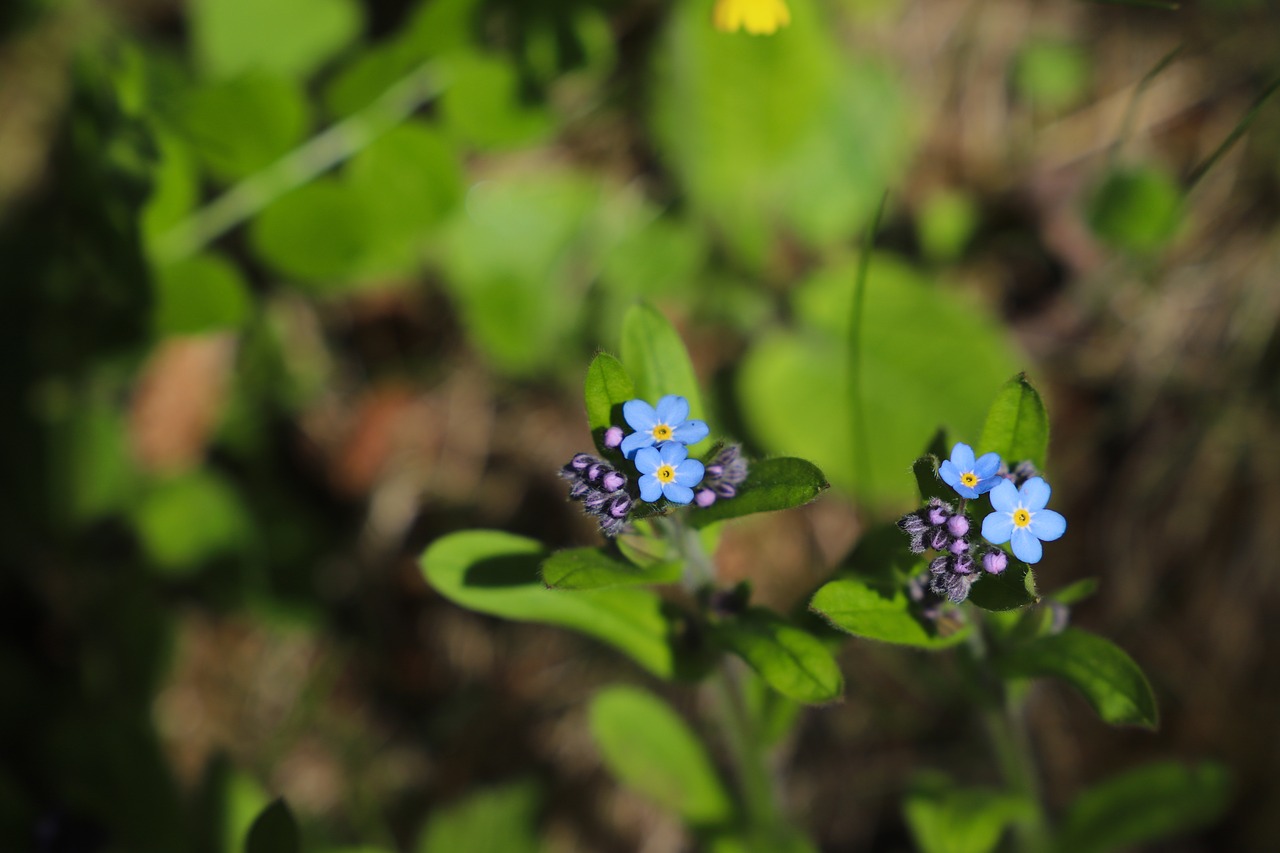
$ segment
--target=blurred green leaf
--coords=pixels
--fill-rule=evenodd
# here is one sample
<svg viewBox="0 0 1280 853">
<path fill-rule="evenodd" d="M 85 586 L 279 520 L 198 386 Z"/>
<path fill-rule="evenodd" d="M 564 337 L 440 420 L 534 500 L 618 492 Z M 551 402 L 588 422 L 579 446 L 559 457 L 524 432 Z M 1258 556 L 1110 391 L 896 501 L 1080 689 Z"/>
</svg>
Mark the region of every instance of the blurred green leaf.
<svg viewBox="0 0 1280 853">
<path fill-rule="evenodd" d="M 759 442 L 771 453 L 802 456 L 815 462 L 834 484 L 876 503 L 899 503 L 914 499 L 913 482 L 903 473 L 943 420 L 959 434 L 977 434 L 991 390 L 1012 374 L 1018 361 L 1003 329 L 983 306 L 957 292 L 936 287 L 903 263 L 878 253 L 872 260 L 865 295 L 861 375 L 869 482 L 858 482 L 850 438 L 855 429 L 846 394 L 840 393 L 840 366 L 847 363 L 846 343 L 855 266 L 847 261 L 822 270 L 795 291 L 794 302 L 800 329 L 763 334 L 742 360 L 735 389 L 746 423 Z"/>
<path fill-rule="evenodd" d="M 1146 678 L 1136 663 L 1121 649 L 1106 639 L 1080 629 L 1068 628 L 1059 634 L 1046 636 L 1010 649 L 996 662 L 1000 672 L 1007 678 L 1059 677 L 1076 687 L 1085 697 L 1104 721 L 1114 725 L 1135 725 L 1153 729 L 1159 724 L 1156 699 Z"/>
<path fill-rule="evenodd" d="M 642 568 L 601 548 L 579 548 L 559 551 L 552 554 L 542 563 L 542 577 L 548 587 L 569 590 L 584 590 L 626 586 L 670 583 L 680 580 L 683 568 L 677 561 L 652 564 Z"/>
<path fill-rule="evenodd" d="M 867 61 L 849 62 L 837 45 L 836 32 L 814 2 L 793 0 L 791 25 L 767 38 L 729 38 L 708 25 L 706 3 L 681 3 L 675 7 L 659 53 L 651 121 L 659 149 L 686 189 L 696 211 L 713 222 L 742 261 L 760 266 L 771 253 L 778 224 L 785 224 L 812 246 L 833 246 L 844 241 L 870 218 L 886 185 L 892 184 L 908 163 L 914 146 L 907 97 L 889 72 Z"/>
<path fill-rule="evenodd" d="M 432 814 L 416 847 L 417 853 L 533 853 L 540 849 L 535 827 L 540 796 L 537 786 L 531 782 L 522 782 L 479 792 Z"/>
<path fill-rule="evenodd" d="M 620 649 L 656 675 L 670 679 L 678 669 L 669 640 L 677 631 L 655 593 L 642 589 L 616 589 L 573 592 L 548 590 L 542 583 L 539 567 L 548 554 L 537 541 L 502 532 L 477 530 L 457 533 L 436 540 L 421 557 L 421 565 L 428 582 L 445 597 L 459 605 L 475 611 L 504 618 L 558 625 L 593 636 Z"/>
<path fill-rule="evenodd" d="M 686 398 L 690 407 L 689 419 L 705 419 L 698 382 L 683 341 L 679 334 L 662 313 L 648 303 L 637 303 L 624 316 L 620 350 L 621 360 L 634 380 L 637 396 L 653 405 L 664 395 L 677 395 Z M 690 456 L 694 456 L 706 450 L 711 441 L 709 437 L 689 447 Z"/>
<path fill-rule="evenodd" d="M 301 848 L 297 823 L 284 799 L 280 798 L 270 804 L 254 821 L 248 832 L 244 846 L 244 853 L 300 853 Z"/>
<path fill-rule="evenodd" d="M 141 225 L 144 240 L 150 250 L 154 249 L 154 240 L 190 213 L 200 198 L 199 185 L 195 159 L 189 147 L 169 133 L 156 132 L 158 155 L 152 174 L 152 190 L 142 214 Z"/>
<path fill-rule="evenodd" d="M 355 38 L 362 28 L 361 6 L 354 0 L 273 0 L 264 3 L 257 0 L 193 0 L 190 4 L 190 27 L 196 56 L 203 71 L 211 77 L 226 78 L 248 71 L 267 71 L 297 78 L 305 77 Z"/>
<path fill-rule="evenodd" d="M 753 608 L 740 615 L 712 625 L 712 630 L 722 643 L 748 663 L 768 684 L 788 698 L 810 704 L 821 704 L 840 699 L 844 685 L 842 673 L 831 652 L 821 640 L 763 608 Z"/>
<path fill-rule="evenodd" d="M 708 853 L 817 853 L 817 848 L 799 831 L 783 825 L 775 825 L 770 827 L 757 827 L 713 835 L 708 842 Z"/>
<path fill-rule="evenodd" d="M 957 494 L 939 477 L 940 458 L 930 454 L 918 458 L 913 464 L 912 469 L 921 501 L 926 502 L 934 498 L 950 503 L 955 500 Z"/>
<path fill-rule="evenodd" d="M 906 799 L 904 813 L 913 837 L 922 853 L 988 853 L 995 849 L 1009 823 L 1032 816 L 1033 807 L 1025 798 L 994 790 L 959 786 L 949 780 L 938 778 L 920 786 Z"/>
<path fill-rule="evenodd" d="M 156 293 L 153 318 L 153 324 L 158 335 L 188 335 L 238 327 L 247 321 L 253 309 L 252 297 L 237 267 L 217 254 L 203 254 L 160 268 L 155 277 Z"/>
<path fill-rule="evenodd" d="M 707 508 L 699 508 L 690 515 L 689 522 L 693 527 L 702 527 L 715 522 L 756 513 L 782 510 L 810 503 L 829 487 L 821 471 L 811 463 L 801 459 L 789 458 L 776 458 L 752 462 L 747 478 L 739 487 L 738 495 L 731 499 L 721 499 Z"/>
<path fill-rule="evenodd" d="M 974 605 L 989 611 L 1005 611 L 1020 608 L 1040 600 L 1036 590 L 1034 573 L 1028 565 L 1010 555 L 1006 570 L 998 575 L 982 573 L 970 588 L 969 599 Z"/>
<path fill-rule="evenodd" d="M 602 450 L 603 433 L 611 426 L 624 424 L 620 406 L 637 396 L 631 378 L 618 360 L 607 353 L 598 353 L 588 368 L 584 390 L 584 395 L 589 425 L 598 447 Z"/>
<path fill-rule="evenodd" d="M 1019 462 L 1029 459 L 1041 472 L 1046 468 L 1049 437 L 1049 424 L 1047 412 L 1040 396 L 1023 373 L 1019 374 L 1004 384 L 988 412 L 979 443 L 978 453 L 997 452 L 1011 469 Z"/>
<path fill-rule="evenodd" d="M 179 101 L 173 111 L 173 120 L 181 137 L 213 175 L 224 182 L 245 177 L 271 164 L 303 141 L 310 128 L 309 106 L 303 90 L 296 82 L 262 73 L 254 73 L 193 89 Z"/>
<path fill-rule="evenodd" d="M 852 578 L 842 578 L 828 582 L 816 592 L 810 604 L 810 609 L 824 618 L 834 627 L 861 638 L 928 649 L 939 649 L 954 645 L 964 640 L 969 630 L 968 625 L 947 636 L 938 636 L 933 625 L 928 625 L 912 614 L 910 601 L 902 591 L 881 589 Z"/>
<path fill-rule="evenodd" d="M 65 419 L 51 430 L 51 437 L 56 441 L 52 462 L 53 477 L 57 490 L 54 495 L 56 507 L 72 522 L 85 522 L 125 508 L 138 487 L 138 476 L 134 468 L 125 417 L 113 401 L 78 400 Z"/>
<path fill-rule="evenodd" d="M 1088 220 L 1095 233 L 1105 242 L 1115 248 L 1139 254 L 1151 253 L 1163 247 L 1173 238 L 1182 222 L 1182 195 L 1176 183 L 1164 172 L 1148 165 L 1114 171 L 1108 175 L 1094 193 L 1089 205 Z"/>
<path fill-rule="evenodd" d="M 1105 781 L 1081 793 L 1069 807 L 1060 826 L 1056 848 L 1061 853 L 1103 853 L 1150 844 L 1211 824 L 1221 816 L 1229 802 L 1231 783 L 1229 771 L 1215 762 L 1190 765 L 1169 761 L 1142 766 Z"/>
<path fill-rule="evenodd" d="M 1085 578 L 1053 592 L 1046 596 L 1051 600 L 1066 605 L 1073 605 L 1092 597 L 1097 591 L 1100 582 L 1095 578 Z"/>
<path fill-rule="evenodd" d="M 629 227 L 605 257 L 601 274 L 604 285 L 622 295 L 638 298 L 651 298 L 661 295 L 682 294 L 697 283 L 699 273 L 705 264 L 708 252 L 707 238 L 703 230 L 694 222 L 656 215 L 651 221 Z"/>
<path fill-rule="evenodd" d="M 662 701 L 644 690 L 626 685 L 603 689 L 593 700 L 589 711 L 591 731 L 611 772 L 624 784 L 635 789 L 676 814 L 692 826 L 712 826 L 725 823 L 732 817 L 732 802 L 702 744 L 681 718 Z"/>
<path fill-rule="evenodd" d="M 452 56 L 448 61 L 446 74 L 449 84 L 440 98 L 440 113 L 445 126 L 459 141 L 483 150 L 517 147 L 537 141 L 552 129 L 551 117 L 545 110 L 522 103 L 519 94 L 519 81 L 515 67 L 510 62 L 476 53 Z"/>
<path fill-rule="evenodd" d="M 354 279 L 367 262 L 370 246 L 375 240 L 371 219 L 358 196 L 337 179 L 323 178 L 294 190 L 271 204 L 251 223 L 250 238 L 255 251 L 273 268 L 302 282 L 310 283 L 322 290 L 336 291 Z"/>
<path fill-rule="evenodd" d="M 1057 41 L 1033 40 L 1022 48 L 1015 61 L 1012 77 L 1015 90 L 1035 107 L 1046 112 L 1058 112 L 1079 103 L 1085 94 L 1090 80 L 1091 62 L 1084 50 L 1072 44 Z"/>
<path fill-rule="evenodd" d="M 246 545 L 252 526 L 239 495 L 225 479 L 209 471 L 196 471 L 169 479 L 151 488 L 133 511 L 133 520 L 146 553 L 160 569 L 173 573 L 187 573 L 195 570 L 208 560 L 240 550 Z"/>
<path fill-rule="evenodd" d="M 972 237 L 979 223 L 979 212 L 975 201 L 967 194 L 956 191 L 941 191 L 930 196 L 919 213 L 916 223 L 917 237 L 926 255 L 934 261 L 952 261 L 961 255 Z"/>
</svg>

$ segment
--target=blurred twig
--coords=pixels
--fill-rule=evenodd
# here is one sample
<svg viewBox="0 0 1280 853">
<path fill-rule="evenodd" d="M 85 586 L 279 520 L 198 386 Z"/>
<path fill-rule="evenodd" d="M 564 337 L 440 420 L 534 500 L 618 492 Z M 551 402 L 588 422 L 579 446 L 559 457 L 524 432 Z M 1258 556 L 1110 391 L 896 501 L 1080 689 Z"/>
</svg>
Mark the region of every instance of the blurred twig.
<svg viewBox="0 0 1280 853">
<path fill-rule="evenodd" d="M 1280 78 L 1277 78 L 1260 94 L 1242 119 L 1214 152 L 1192 171 L 1187 180 L 1187 192 L 1191 190 L 1235 144 L 1256 118 L 1261 109 L 1274 93 L 1280 89 Z"/>
<path fill-rule="evenodd" d="M 1130 136 L 1140 100 L 1151 84 L 1185 49 L 1185 45 L 1179 44 L 1160 59 L 1143 77 L 1135 86 L 1123 116 L 1115 145 L 1112 151 L 1112 160 L 1114 161 Z"/>
<path fill-rule="evenodd" d="M 357 153 L 410 116 L 414 111 L 439 94 L 444 88 L 443 75 L 435 63 L 425 63 L 389 87 L 376 99 L 364 108 L 312 138 L 261 171 L 245 179 L 161 235 L 155 247 L 156 261 L 162 264 L 175 262 L 195 253 L 221 235 L 255 215 L 284 194 L 308 182 Z"/>
<path fill-rule="evenodd" d="M 889 194 L 887 189 L 881 198 L 875 214 L 868 228 L 865 242 L 855 277 L 850 322 L 848 359 L 850 404 L 852 420 L 854 471 L 859 487 L 864 489 L 868 486 L 869 474 L 867 445 L 861 376 L 862 348 L 862 329 L 866 286 L 872 250 Z"/>
</svg>

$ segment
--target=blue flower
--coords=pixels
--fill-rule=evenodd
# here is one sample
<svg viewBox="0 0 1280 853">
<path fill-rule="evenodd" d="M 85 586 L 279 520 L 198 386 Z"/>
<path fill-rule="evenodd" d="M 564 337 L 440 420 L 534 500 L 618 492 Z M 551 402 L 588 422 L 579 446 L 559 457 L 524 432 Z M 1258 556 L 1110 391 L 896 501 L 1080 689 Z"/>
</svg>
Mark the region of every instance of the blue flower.
<svg viewBox="0 0 1280 853">
<path fill-rule="evenodd" d="M 964 498 L 973 499 L 991 490 L 1001 478 L 997 474 L 1001 459 L 997 453 L 988 453 L 975 460 L 974 450 L 964 443 L 957 443 L 952 450 L 950 459 L 942 462 L 939 471 L 941 478 L 959 494 Z"/>
<path fill-rule="evenodd" d="M 1061 537 L 1066 529 L 1066 519 L 1057 512 L 1045 509 L 1051 494 L 1050 486 L 1039 476 L 1026 481 L 1019 489 L 1007 480 L 1002 480 L 990 491 L 989 498 L 995 511 L 985 517 L 982 526 L 982 536 L 996 546 L 1011 541 L 1014 555 L 1029 565 L 1038 562 L 1042 556 L 1042 541 L 1052 541 Z"/>
<path fill-rule="evenodd" d="M 706 423 L 700 420 L 688 420 L 689 404 L 685 398 L 675 395 L 666 395 L 659 400 L 656 409 L 643 400 L 633 399 L 623 404 L 623 415 L 628 424 L 637 431 L 623 439 L 620 448 L 625 458 L 632 459 L 639 449 L 668 441 L 673 441 L 685 445 L 697 443 L 708 435 L 709 429 Z"/>
<path fill-rule="evenodd" d="M 638 482 L 643 501 L 654 502 L 664 495 L 671 503 L 683 505 L 689 504 L 694 496 L 692 488 L 702 480 L 704 473 L 703 462 L 687 458 L 688 452 L 684 445 L 675 441 L 667 441 L 658 446 L 641 448 L 636 454 L 634 462 L 641 475 Z"/>
</svg>

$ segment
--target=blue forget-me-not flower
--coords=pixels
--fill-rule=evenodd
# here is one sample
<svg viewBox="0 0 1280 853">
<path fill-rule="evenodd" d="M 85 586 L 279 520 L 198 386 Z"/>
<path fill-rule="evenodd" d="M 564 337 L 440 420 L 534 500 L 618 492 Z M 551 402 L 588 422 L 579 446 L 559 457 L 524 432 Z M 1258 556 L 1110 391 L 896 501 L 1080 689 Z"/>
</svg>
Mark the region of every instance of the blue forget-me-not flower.
<svg viewBox="0 0 1280 853">
<path fill-rule="evenodd" d="M 704 466 L 702 462 L 687 458 L 688 452 L 684 444 L 677 441 L 665 441 L 657 447 L 642 447 L 636 453 L 634 462 L 641 475 L 638 482 L 642 501 L 653 502 L 664 496 L 673 504 L 685 505 L 690 503 L 694 496 L 692 487 L 698 485 L 704 475 Z"/>
<path fill-rule="evenodd" d="M 989 497 L 995 511 L 986 516 L 982 525 L 982 536 L 996 546 L 1010 541 L 1015 557 L 1029 564 L 1037 563 L 1042 557 L 1042 541 L 1052 541 L 1062 536 L 1066 529 L 1066 519 L 1058 512 L 1045 509 L 1051 494 L 1050 486 L 1041 477 L 1032 477 L 1019 488 L 1003 478 L 990 492 Z"/>
<path fill-rule="evenodd" d="M 709 429 L 705 421 L 688 419 L 690 407 L 686 398 L 676 395 L 665 395 L 658 402 L 656 408 L 643 400 L 633 399 L 623 404 L 623 415 L 628 424 L 636 431 L 622 440 L 620 450 L 627 459 L 634 459 L 640 449 L 670 441 L 685 445 L 697 443 L 708 435 Z"/>
<path fill-rule="evenodd" d="M 966 499 L 973 499 L 992 490 L 1001 479 L 997 474 L 1001 461 L 1000 456 L 995 452 L 988 453 L 976 459 L 973 449 L 967 444 L 957 443 L 952 450 L 950 459 L 942 462 L 939 468 L 940 477 L 959 494 Z"/>
</svg>

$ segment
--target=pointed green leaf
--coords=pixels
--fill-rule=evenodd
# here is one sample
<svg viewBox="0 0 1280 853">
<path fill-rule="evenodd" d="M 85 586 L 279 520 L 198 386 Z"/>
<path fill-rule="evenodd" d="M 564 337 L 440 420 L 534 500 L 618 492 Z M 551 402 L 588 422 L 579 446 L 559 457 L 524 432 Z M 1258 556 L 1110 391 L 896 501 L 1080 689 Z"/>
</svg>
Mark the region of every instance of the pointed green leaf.
<svg viewBox="0 0 1280 853">
<path fill-rule="evenodd" d="M 683 566 L 677 562 L 661 562 L 641 568 L 632 562 L 602 548 L 578 548 L 555 552 L 542 563 L 542 577 L 547 586 L 567 590 L 585 590 L 637 585 L 670 583 L 680 580 Z"/>
<path fill-rule="evenodd" d="M 1147 679 L 1138 666 L 1123 650 L 1104 638 L 1080 629 L 1069 628 L 1059 634 L 1047 636 L 1009 650 L 997 663 L 1001 672 L 1007 678 L 1030 678 L 1044 676 L 1058 676 L 1076 687 L 1085 697 L 1104 721 L 1114 725 L 1136 725 L 1154 729 L 1158 722 L 1158 712 L 1155 698 Z"/>
<path fill-rule="evenodd" d="M 912 793 L 905 802 L 904 813 L 913 837 L 922 853 L 991 853 L 1011 822 L 1031 816 L 1033 806 L 1024 798 L 1000 791 L 978 788 L 960 788 L 944 778 L 936 778 Z"/>
<path fill-rule="evenodd" d="M 714 522 L 755 513 L 786 509 L 810 503 L 829 486 L 822 472 L 810 462 L 794 458 L 774 458 L 752 463 L 746 480 L 740 485 L 738 494 L 734 498 L 718 500 L 710 507 L 694 511 L 690 517 L 690 524 L 695 527 L 703 527 Z"/>
<path fill-rule="evenodd" d="M 996 452 L 1011 468 L 1019 462 L 1029 460 L 1039 469 L 1043 470 L 1046 464 L 1049 435 L 1048 417 L 1043 402 L 1024 374 L 1020 374 L 1007 382 L 998 394 L 987 415 L 977 453 Z"/>
<path fill-rule="evenodd" d="M 953 502 L 957 497 L 956 493 L 941 479 L 938 473 L 940 459 L 932 454 L 928 454 L 917 459 L 913 465 L 912 469 L 921 499 L 926 502 L 930 499 L 935 497 L 946 502 Z"/>
<path fill-rule="evenodd" d="M 615 589 L 575 592 L 548 590 L 541 580 L 539 567 L 548 554 L 537 541 L 498 531 L 475 530 L 451 534 L 435 541 L 420 560 L 427 581 L 444 596 L 458 605 L 486 614 L 565 627 L 593 636 L 620 649 L 654 674 L 668 679 L 676 673 L 676 660 L 668 639 L 678 633 L 674 618 L 653 591 L 638 589 Z"/>
<path fill-rule="evenodd" d="M 1129 771 L 1095 786 L 1079 795 L 1069 808 L 1061 825 L 1056 849 L 1062 853 L 1102 853 L 1144 845 L 1211 824 L 1221 816 L 1229 801 L 1230 775 L 1227 769 L 1215 763 L 1188 765 L 1169 761 L 1152 764 Z"/>
<path fill-rule="evenodd" d="M 732 816 L 732 803 L 703 745 L 681 718 L 662 701 L 644 690 L 627 686 L 617 686 L 600 691 L 592 702 L 589 714 L 591 731 L 603 755 L 604 762 L 621 781 L 675 813 L 693 826 L 712 826 L 728 822 Z"/>
<path fill-rule="evenodd" d="M 854 635 L 868 639 L 929 649 L 946 648 L 963 640 L 969 630 L 967 626 L 947 636 L 938 635 L 934 626 L 917 618 L 912 612 L 909 600 L 903 591 L 878 589 L 853 578 L 843 578 L 829 582 L 819 589 L 811 601 L 810 609 L 822 616 L 835 627 Z"/>
<path fill-rule="evenodd" d="M 298 827 L 292 814 L 283 798 L 278 798 L 262 811 L 254 821 L 247 834 L 244 846 L 245 853 L 299 853 L 300 847 Z"/>
<path fill-rule="evenodd" d="M 789 698 L 811 704 L 830 702 L 839 698 L 843 690 L 843 678 L 839 667 L 831 652 L 821 640 L 763 608 L 754 608 L 735 618 L 714 625 L 714 633 L 726 646 L 741 657 L 771 686 Z"/>
<path fill-rule="evenodd" d="M 970 588 L 969 601 L 980 608 L 991 611 L 1003 611 L 1012 610 L 1034 603 L 1039 600 L 1036 590 L 1034 574 L 1029 566 L 1009 555 L 1008 565 L 1005 571 L 998 575 L 982 573 Z"/>
<path fill-rule="evenodd" d="M 633 378 L 638 396 L 653 405 L 660 397 L 670 394 L 686 397 L 690 406 L 690 419 L 705 419 L 697 378 L 684 344 L 677 331 L 661 313 L 647 303 L 639 303 L 631 308 L 624 317 L 620 348 L 622 360 Z M 710 440 L 705 439 L 690 448 L 690 454 L 695 455 L 708 448 Z"/>
<path fill-rule="evenodd" d="M 585 383 L 584 392 L 589 427 L 599 449 L 603 452 L 603 433 L 611 426 L 624 424 L 621 411 L 622 404 L 637 397 L 632 379 L 618 360 L 607 353 L 599 353 L 593 360 L 588 370 Z"/>
</svg>

